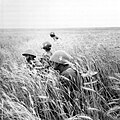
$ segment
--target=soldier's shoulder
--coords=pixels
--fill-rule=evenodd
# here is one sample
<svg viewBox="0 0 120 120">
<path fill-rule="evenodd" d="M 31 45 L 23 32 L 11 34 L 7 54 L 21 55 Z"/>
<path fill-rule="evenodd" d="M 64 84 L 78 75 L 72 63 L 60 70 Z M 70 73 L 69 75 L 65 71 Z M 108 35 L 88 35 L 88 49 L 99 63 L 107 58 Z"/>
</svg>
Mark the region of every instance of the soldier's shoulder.
<svg viewBox="0 0 120 120">
<path fill-rule="evenodd" d="M 69 75 L 76 76 L 76 72 L 73 68 L 69 68 L 67 69 L 61 73 L 63 74 L 61 75 Z"/>
</svg>

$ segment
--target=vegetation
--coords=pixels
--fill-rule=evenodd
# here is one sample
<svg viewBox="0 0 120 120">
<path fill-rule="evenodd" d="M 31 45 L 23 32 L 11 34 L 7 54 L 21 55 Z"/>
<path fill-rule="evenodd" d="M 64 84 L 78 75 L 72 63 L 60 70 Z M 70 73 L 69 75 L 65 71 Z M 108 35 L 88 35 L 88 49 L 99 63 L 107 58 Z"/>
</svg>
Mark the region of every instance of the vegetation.
<svg viewBox="0 0 120 120">
<path fill-rule="evenodd" d="M 78 43 L 78 45 L 74 45 L 72 51 L 72 55 L 74 58 L 72 65 L 77 70 L 78 76 L 77 82 L 79 87 L 79 91 L 74 91 L 77 98 L 73 100 L 76 106 L 76 110 L 74 110 L 70 103 L 66 101 L 63 102 L 62 100 L 64 96 L 60 92 L 65 88 L 59 83 L 59 79 L 61 76 L 57 72 L 50 68 L 49 74 L 45 71 L 40 71 L 36 74 L 31 72 L 24 67 L 24 59 L 20 55 L 21 47 L 19 50 L 17 46 L 22 46 L 25 41 L 19 42 L 12 38 L 8 38 L 3 40 L 5 41 L 0 40 L 0 119 L 3 120 L 116 120 L 120 119 L 120 61 L 119 56 L 116 49 L 112 48 L 101 43 L 97 44 L 93 44 L 88 48 L 87 44 L 84 44 L 81 48 Z M 68 114 L 65 114 L 63 107 L 65 104 Z M 92 39 L 90 35 L 88 36 Z"/>
</svg>

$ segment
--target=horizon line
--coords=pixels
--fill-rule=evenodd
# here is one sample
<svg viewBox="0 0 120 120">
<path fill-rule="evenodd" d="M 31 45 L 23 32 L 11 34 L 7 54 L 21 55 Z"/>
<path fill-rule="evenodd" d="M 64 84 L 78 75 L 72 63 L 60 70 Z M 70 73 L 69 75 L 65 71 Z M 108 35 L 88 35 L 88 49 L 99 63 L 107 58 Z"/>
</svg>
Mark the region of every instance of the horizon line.
<svg viewBox="0 0 120 120">
<path fill-rule="evenodd" d="M 115 29 L 120 29 L 120 27 L 67 27 L 63 28 L 65 27 L 61 28 L 63 27 L 59 28 L 60 27 L 56 28 L 27 28 L 17 27 L 19 28 L 15 27 L 17 28 L 0 28 L 0 30 L 3 29 L 1 30 L 6 29 L 14 29 L 12 30 L 17 29 L 26 29 L 27 30 L 31 29 L 35 30 L 33 29 L 37 30 L 35 29 L 41 30 L 43 30 L 46 29 L 44 30 L 49 29 L 47 30 L 52 29 L 112 29 L 110 28 Z"/>
</svg>

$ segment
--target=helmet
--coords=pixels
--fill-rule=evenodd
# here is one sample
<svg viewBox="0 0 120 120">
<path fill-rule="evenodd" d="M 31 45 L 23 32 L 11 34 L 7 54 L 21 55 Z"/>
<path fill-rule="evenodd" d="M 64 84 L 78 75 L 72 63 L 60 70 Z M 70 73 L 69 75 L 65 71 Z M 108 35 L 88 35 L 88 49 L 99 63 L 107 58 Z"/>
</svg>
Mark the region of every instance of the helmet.
<svg viewBox="0 0 120 120">
<path fill-rule="evenodd" d="M 33 50 L 29 49 L 27 50 L 22 54 L 23 56 L 30 55 L 34 57 L 36 57 L 36 54 Z"/>
<path fill-rule="evenodd" d="M 52 46 L 50 42 L 47 41 L 43 43 L 43 47 L 42 48 L 44 49 L 48 49 L 52 47 L 50 46 Z"/>
<path fill-rule="evenodd" d="M 55 33 L 53 32 L 51 32 L 50 35 L 51 37 L 55 37 Z"/>
<path fill-rule="evenodd" d="M 62 64 L 69 64 L 72 59 L 73 59 L 71 55 L 70 55 L 64 51 L 60 50 L 56 51 L 50 58 L 50 61 Z"/>
</svg>

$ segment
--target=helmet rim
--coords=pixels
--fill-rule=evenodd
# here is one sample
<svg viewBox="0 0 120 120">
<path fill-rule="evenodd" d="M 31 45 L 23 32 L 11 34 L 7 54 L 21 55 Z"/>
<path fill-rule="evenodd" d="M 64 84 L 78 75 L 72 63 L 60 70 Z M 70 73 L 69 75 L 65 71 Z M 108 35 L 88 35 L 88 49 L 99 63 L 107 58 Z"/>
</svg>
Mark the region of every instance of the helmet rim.
<svg viewBox="0 0 120 120">
<path fill-rule="evenodd" d="M 27 50 L 23 53 L 21 54 L 24 56 L 28 55 L 32 56 L 36 58 L 36 54 L 33 50 L 29 49 Z"/>
</svg>

